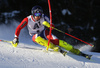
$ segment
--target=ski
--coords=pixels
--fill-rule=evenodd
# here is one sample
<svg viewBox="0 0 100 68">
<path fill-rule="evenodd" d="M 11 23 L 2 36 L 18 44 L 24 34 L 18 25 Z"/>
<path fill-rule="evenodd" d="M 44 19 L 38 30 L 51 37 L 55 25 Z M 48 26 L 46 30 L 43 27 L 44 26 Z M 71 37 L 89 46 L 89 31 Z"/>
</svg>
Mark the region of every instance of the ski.
<svg viewBox="0 0 100 68">
<path fill-rule="evenodd" d="M 10 43 L 12 43 L 12 41 L 0 40 L 0 41 Z"/>
<path fill-rule="evenodd" d="M 59 51 L 55 51 L 51 49 L 50 50 L 46 50 L 41 48 L 35 48 L 23 47 L 16 47 L 19 48 L 27 49 L 40 50 L 44 52 L 48 52 L 46 53 L 50 52 L 54 52 L 58 53 L 56 52 L 60 53 L 65 57 L 67 53 L 68 52 L 60 48 L 60 50 Z M 81 56 L 82 56 L 86 58 L 87 59 L 91 60 L 92 55 L 88 55 L 88 54 L 81 53 L 80 57 Z M 12 41 L 0 40 L 0 41 L 9 43 L 13 44 Z"/>
<path fill-rule="evenodd" d="M 82 53 L 81 51 L 79 55 L 84 57 L 90 60 L 92 56 L 92 55 Z"/>
<path fill-rule="evenodd" d="M 12 41 L 0 40 L 0 41 L 5 42 L 12 44 L 13 47 L 17 47 L 18 43 L 14 44 L 13 41 Z"/>
</svg>

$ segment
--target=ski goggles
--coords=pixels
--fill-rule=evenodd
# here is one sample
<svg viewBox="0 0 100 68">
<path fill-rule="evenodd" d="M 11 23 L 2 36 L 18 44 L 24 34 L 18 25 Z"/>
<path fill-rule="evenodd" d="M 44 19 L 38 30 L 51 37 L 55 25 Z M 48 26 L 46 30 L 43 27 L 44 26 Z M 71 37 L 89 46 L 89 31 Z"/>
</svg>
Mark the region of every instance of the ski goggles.
<svg viewBox="0 0 100 68">
<path fill-rule="evenodd" d="M 39 13 L 34 13 L 35 16 L 41 16 L 43 14 Z"/>
</svg>

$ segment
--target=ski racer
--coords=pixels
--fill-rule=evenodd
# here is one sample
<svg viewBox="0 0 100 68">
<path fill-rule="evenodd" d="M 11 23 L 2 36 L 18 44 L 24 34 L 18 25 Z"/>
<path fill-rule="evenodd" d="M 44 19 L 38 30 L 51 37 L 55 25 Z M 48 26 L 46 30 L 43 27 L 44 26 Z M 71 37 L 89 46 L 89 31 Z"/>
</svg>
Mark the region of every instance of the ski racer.
<svg viewBox="0 0 100 68">
<path fill-rule="evenodd" d="M 34 6 L 31 10 L 31 12 L 32 14 L 22 20 L 22 21 L 18 26 L 16 29 L 15 34 L 14 41 L 13 39 L 13 44 L 19 43 L 19 36 L 21 29 L 23 29 L 26 25 L 29 31 L 30 36 L 32 36 L 32 41 L 37 43 L 43 46 L 47 47 L 48 46 L 49 32 L 47 29 L 50 28 L 49 19 L 48 17 L 44 15 L 42 7 L 38 6 Z M 80 51 L 79 49 L 76 49 L 71 45 L 64 41 L 59 39 L 55 36 L 54 37 L 53 33 L 50 39 L 49 48 L 53 49 L 55 51 L 59 51 L 64 54 L 67 53 L 61 49 L 60 48 L 60 47 L 64 48 L 64 49 L 69 51 L 75 54 L 84 56 L 85 57 L 88 55 L 81 52 Z M 53 24 L 52 27 L 52 31 L 54 27 L 54 26 Z"/>
</svg>

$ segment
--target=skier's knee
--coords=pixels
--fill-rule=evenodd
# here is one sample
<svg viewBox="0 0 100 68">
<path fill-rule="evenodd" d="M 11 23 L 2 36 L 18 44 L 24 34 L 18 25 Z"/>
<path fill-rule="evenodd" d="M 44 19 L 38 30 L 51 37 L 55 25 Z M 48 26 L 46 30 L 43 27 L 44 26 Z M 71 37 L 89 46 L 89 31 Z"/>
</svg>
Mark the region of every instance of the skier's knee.
<svg viewBox="0 0 100 68">
<path fill-rule="evenodd" d="M 36 33 L 35 35 L 33 35 L 32 40 L 33 42 L 37 42 L 35 41 L 36 37 Z"/>
</svg>

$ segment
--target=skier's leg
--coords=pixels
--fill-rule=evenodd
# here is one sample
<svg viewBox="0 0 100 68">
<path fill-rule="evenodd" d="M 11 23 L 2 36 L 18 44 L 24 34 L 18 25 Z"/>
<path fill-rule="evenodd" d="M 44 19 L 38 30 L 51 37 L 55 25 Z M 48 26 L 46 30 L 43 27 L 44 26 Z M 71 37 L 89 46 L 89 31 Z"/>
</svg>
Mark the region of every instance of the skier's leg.
<svg viewBox="0 0 100 68">
<path fill-rule="evenodd" d="M 69 51 L 75 54 L 79 55 L 80 54 L 80 50 L 79 49 L 75 49 L 73 46 L 62 40 L 59 40 L 59 46 L 60 46 Z"/>
<path fill-rule="evenodd" d="M 57 37 L 52 34 L 51 38 L 50 39 L 50 40 L 53 44 L 58 45 L 61 47 L 62 47 L 67 50 L 75 54 L 79 54 L 81 52 L 79 50 L 74 48 L 73 46 L 62 40 L 57 39 Z M 47 31 L 45 31 L 46 38 L 49 39 L 49 32 Z"/>
<path fill-rule="evenodd" d="M 73 53 L 87 58 L 87 59 L 91 59 L 91 57 L 92 55 L 85 54 L 80 51 L 79 49 L 75 49 L 73 46 L 62 40 L 59 40 L 59 46 L 60 46 Z"/>
<path fill-rule="evenodd" d="M 48 40 L 43 39 L 42 37 L 38 36 L 35 40 L 35 42 L 43 46 L 47 47 L 48 45 Z M 54 44 L 50 42 L 49 44 L 49 48 L 53 49 L 54 51 L 58 51 L 59 49 L 60 48 L 55 46 L 57 45 L 54 45 Z"/>
<path fill-rule="evenodd" d="M 33 35 L 32 39 L 33 41 L 34 42 L 35 42 L 43 46 L 47 47 L 48 45 L 48 40 L 45 39 L 47 39 L 45 35 L 45 31 L 47 30 L 43 30 L 41 34 L 37 34 Z M 56 47 L 56 45 L 52 43 L 51 42 L 50 40 L 49 47 L 50 48 L 54 50 L 54 51 L 58 51 L 59 49 L 59 47 Z M 49 35 L 49 32 L 48 33 Z"/>
<path fill-rule="evenodd" d="M 33 42 L 37 42 L 35 40 L 38 36 L 38 34 L 34 34 L 36 35 L 33 35 L 32 40 Z"/>
<path fill-rule="evenodd" d="M 49 33 L 46 29 L 45 31 L 45 35 L 46 39 L 49 39 L 50 38 L 50 41 L 51 42 L 56 45 L 59 45 L 59 40 L 55 35 L 51 34 L 51 38 L 50 36 L 49 38 Z"/>
</svg>

